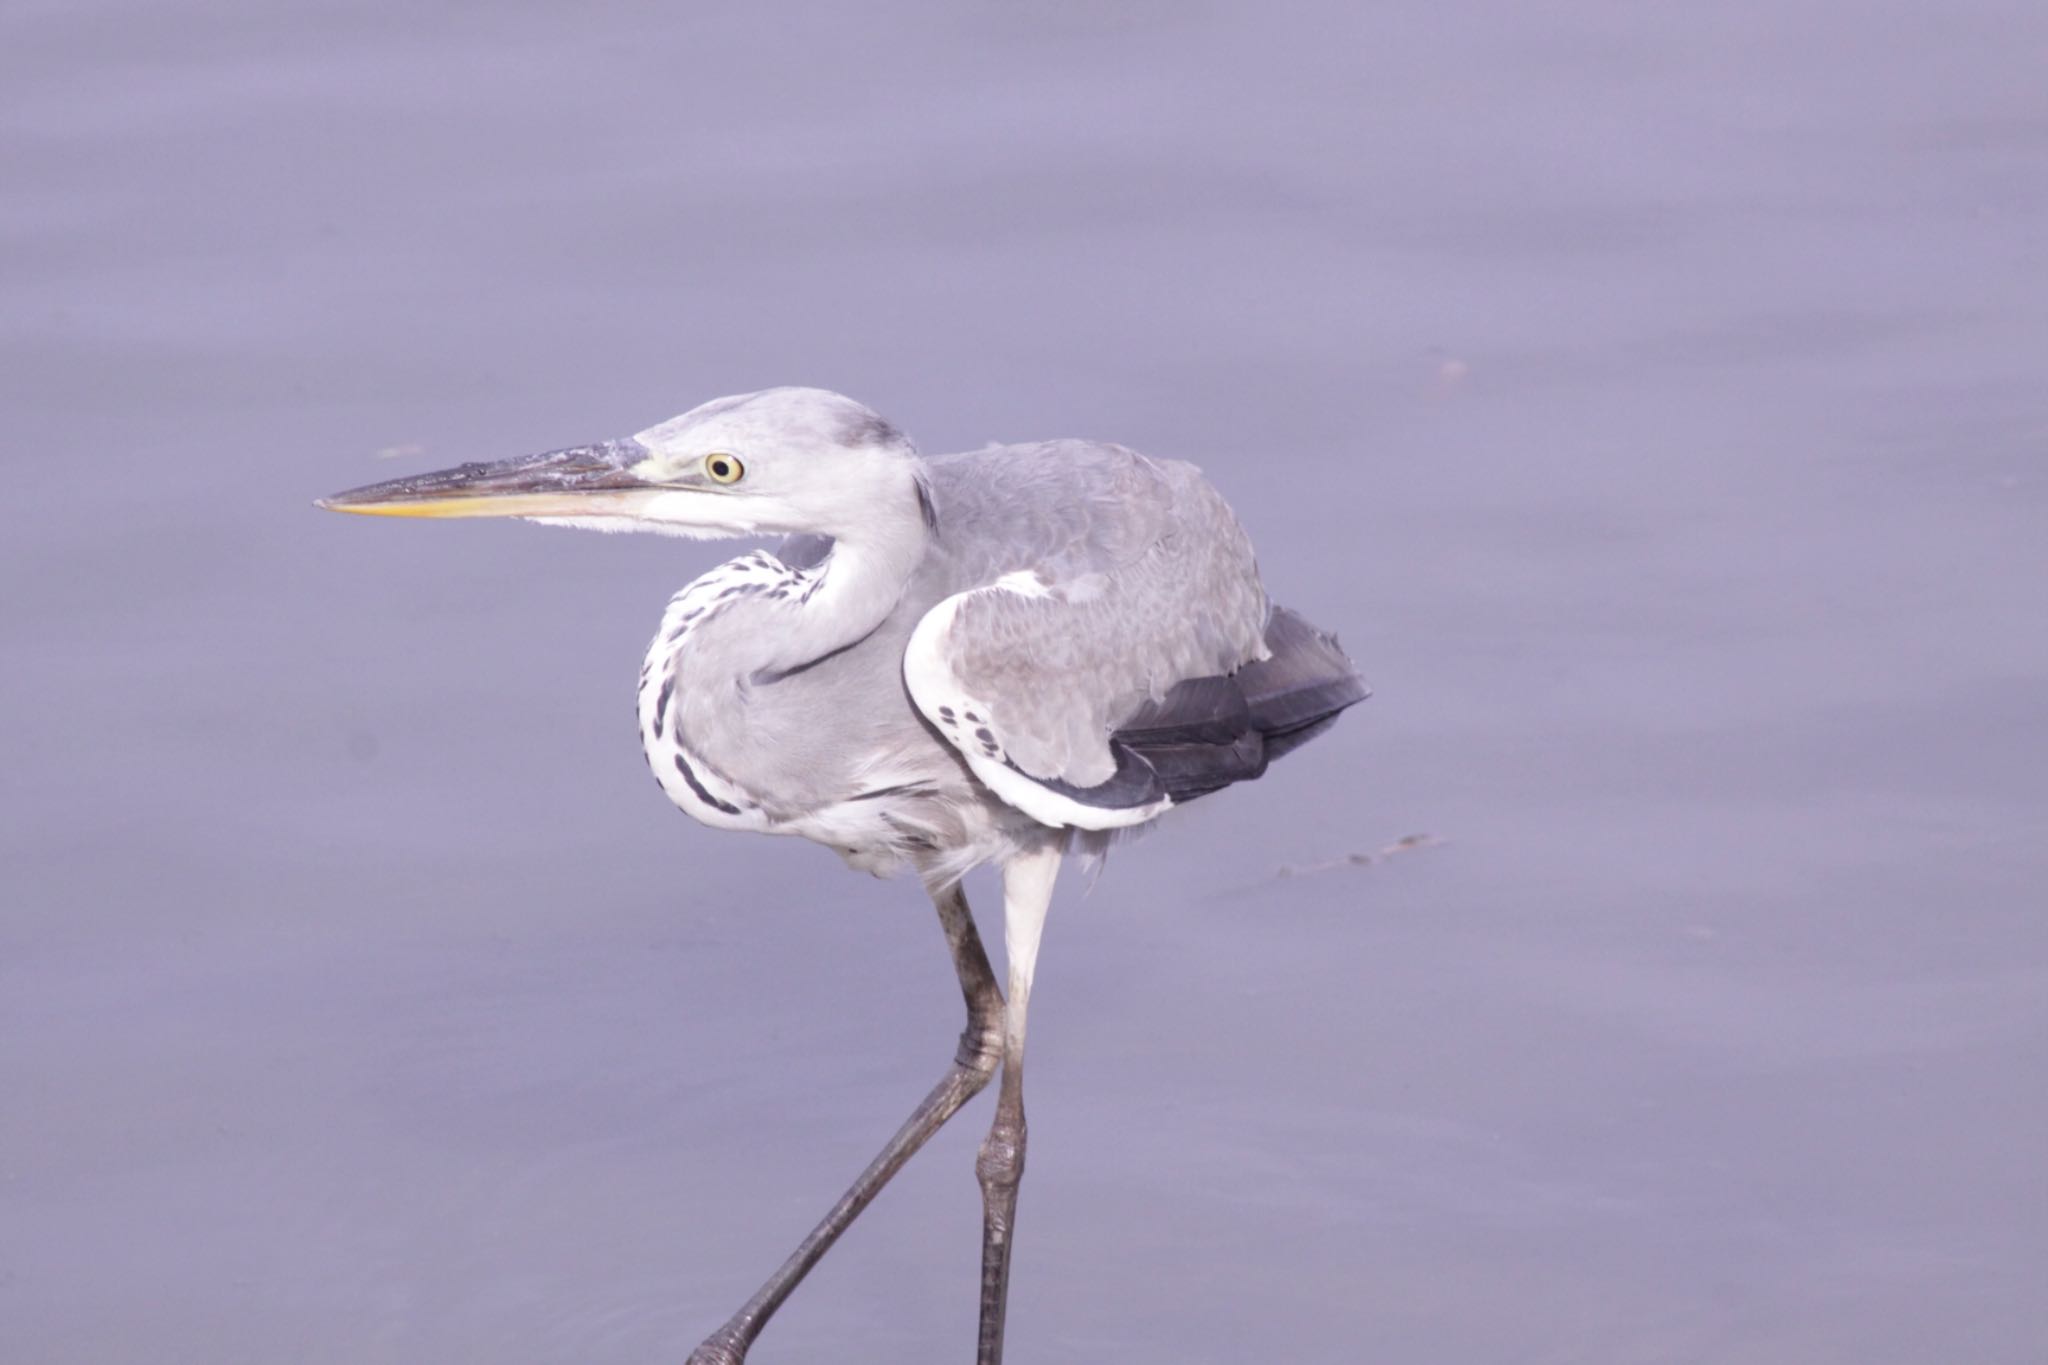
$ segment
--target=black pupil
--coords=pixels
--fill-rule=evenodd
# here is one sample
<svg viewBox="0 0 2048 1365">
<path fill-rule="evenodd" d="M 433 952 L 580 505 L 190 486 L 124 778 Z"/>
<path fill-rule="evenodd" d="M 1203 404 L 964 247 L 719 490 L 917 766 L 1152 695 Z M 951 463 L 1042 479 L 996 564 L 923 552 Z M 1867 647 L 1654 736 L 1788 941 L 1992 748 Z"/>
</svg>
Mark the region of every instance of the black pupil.
<svg viewBox="0 0 2048 1365">
<path fill-rule="evenodd" d="M 729 476 L 730 468 L 729 463 L 722 458 L 713 462 L 713 472 L 717 477 L 724 478 Z"/>
</svg>

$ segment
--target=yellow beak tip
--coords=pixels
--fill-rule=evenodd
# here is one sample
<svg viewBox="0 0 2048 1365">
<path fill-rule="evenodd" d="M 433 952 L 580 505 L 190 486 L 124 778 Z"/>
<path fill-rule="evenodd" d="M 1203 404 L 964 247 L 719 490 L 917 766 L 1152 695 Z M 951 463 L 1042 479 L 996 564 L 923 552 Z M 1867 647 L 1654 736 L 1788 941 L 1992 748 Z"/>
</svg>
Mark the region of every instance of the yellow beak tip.
<svg viewBox="0 0 2048 1365">
<path fill-rule="evenodd" d="M 329 498 L 316 499 L 314 506 L 323 510 L 347 514 L 392 517 L 441 517 L 490 514 L 480 510 L 481 498 L 465 506 L 465 501 L 452 499 L 427 501 L 382 503 L 372 502 L 357 503 Z"/>
<path fill-rule="evenodd" d="M 522 494 L 517 493 L 359 502 L 347 500 L 347 495 L 317 499 L 315 506 L 334 512 L 385 517 L 437 519 L 564 515 L 586 514 L 610 509 L 608 500 L 592 495 Z"/>
</svg>

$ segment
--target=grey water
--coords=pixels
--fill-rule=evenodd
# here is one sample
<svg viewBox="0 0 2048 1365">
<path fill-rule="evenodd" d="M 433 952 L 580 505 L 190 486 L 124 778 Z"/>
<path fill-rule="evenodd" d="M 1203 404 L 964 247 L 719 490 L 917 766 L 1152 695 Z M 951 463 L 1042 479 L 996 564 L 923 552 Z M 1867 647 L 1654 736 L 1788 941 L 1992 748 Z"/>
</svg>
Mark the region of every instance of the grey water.
<svg viewBox="0 0 2048 1365">
<path fill-rule="evenodd" d="M 755 1287 L 940 1072 L 960 1021 L 942 944 L 916 887 L 854 876 L 821 848 L 701 830 L 662 802 L 631 737 L 636 666 L 666 595 L 729 549 L 489 523 L 374 523 L 316 513 L 312 497 L 396 473 L 622 435 L 723 392 L 807 382 L 860 396 L 935 450 L 1080 434 L 1199 461 L 1241 510 L 1274 595 L 1341 633 L 1377 696 L 1261 782 L 1197 803 L 1087 877 L 1068 870 L 1039 963 L 1012 1358 L 1134 1362 L 2041 1362 L 2048 1347 L 2048 12 L 2035 1 L 1502 6 L 1188 3 L 534 5 L 13 0 L 0 20 L 0 726 L 0 1361 L 676 1361 Z M 972 1351 L 982 1100 L 915 1161 L 768 1330 L 757 1361 L 958 1360 Z"/>
</svg>

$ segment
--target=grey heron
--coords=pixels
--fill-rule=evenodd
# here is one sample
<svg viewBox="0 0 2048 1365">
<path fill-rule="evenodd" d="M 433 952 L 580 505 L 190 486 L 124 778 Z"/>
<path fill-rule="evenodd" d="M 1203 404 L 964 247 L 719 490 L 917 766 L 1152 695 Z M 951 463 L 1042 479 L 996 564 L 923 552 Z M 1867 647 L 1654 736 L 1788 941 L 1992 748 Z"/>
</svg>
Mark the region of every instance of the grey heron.
<svg viewBox="0 0 2048 1365">
<path fill-rule="evenodd" d="M 857 870 L 917 873 L 936 907 L 965 999 L 967 1019 L 952 1065 L 887 1144 L 767 1283 L 689 1357 L 697 1365 L 737 1365 L 779 1305 L 888 1180 L 947 1119 L 1001 1071 L 995 1117 L 976 1161 L 984 1216 L 978 1361 L 1000 1361 L 1017 1194 L 1027 1149 L 1022 1077 L 1027 1012 L 1039 942 L 1061 860 L 1214 790 L 1261 776 L 1269 761 L 1319 733 L 1368 692 L 1334 639 L 1267 599 L 1248 538 L 1223 498 L 1194 466 L 1092 441 L 1058 440 L 925 460 L 896 428 L 855 400 L 819 389 L 781 388 L 715 400 L 626 439 L 390 480 L 320 501 L 334 511 L 408 517 L 497 517 L 697 538 L 787 536 L 776 554 L 756 550 L 710 570 L 671 598 L 639 676 L 638 724 L 645 755 L 667 796 L 712 828 L 798 835 L 832 847 Z M 1000 867 L 1008 988 L 999 987 L 960 885 L 964 873 L 984 862 Z"/>
</svg>

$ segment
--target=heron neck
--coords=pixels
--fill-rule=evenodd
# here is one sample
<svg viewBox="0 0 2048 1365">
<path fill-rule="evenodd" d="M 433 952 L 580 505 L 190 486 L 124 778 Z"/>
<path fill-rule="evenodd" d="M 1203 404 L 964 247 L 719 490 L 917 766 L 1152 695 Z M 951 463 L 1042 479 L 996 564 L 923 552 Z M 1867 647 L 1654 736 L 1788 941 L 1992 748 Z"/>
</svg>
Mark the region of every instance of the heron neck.
<svg viewBox="0 0 2048 1365">
<path fill-rule="evenodd" d="M 928 533 L 920 520 L 906 525 L 865 528 L 859 535 L 837 537 L 828 556 L 811 572 L 818 576 L 816 586 L 791 603 L 786 617 L 765 641 L 767 656 L 761 667 L 775 674 L 800 668 L 864 638 L 884 622 L 894 610 L 926 550 Z"/>
</svg>

